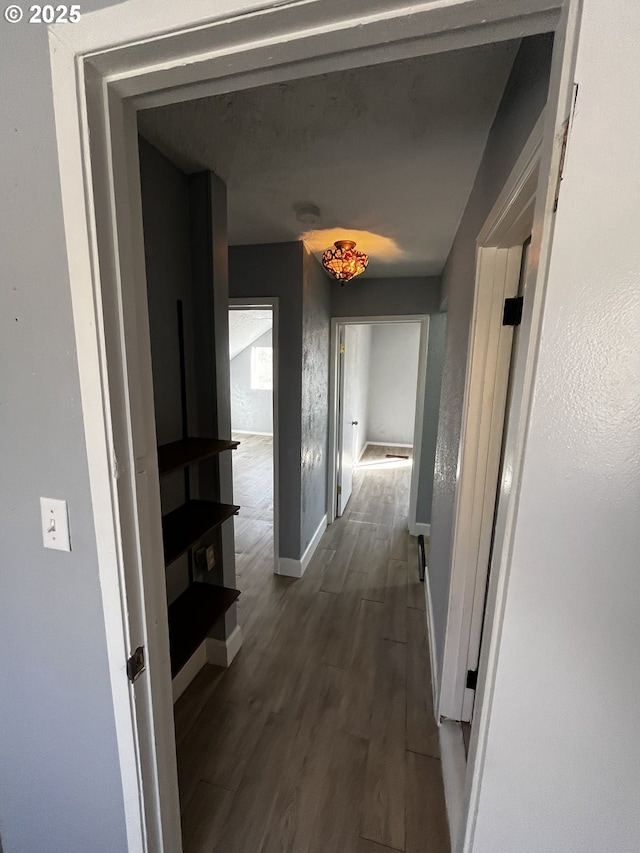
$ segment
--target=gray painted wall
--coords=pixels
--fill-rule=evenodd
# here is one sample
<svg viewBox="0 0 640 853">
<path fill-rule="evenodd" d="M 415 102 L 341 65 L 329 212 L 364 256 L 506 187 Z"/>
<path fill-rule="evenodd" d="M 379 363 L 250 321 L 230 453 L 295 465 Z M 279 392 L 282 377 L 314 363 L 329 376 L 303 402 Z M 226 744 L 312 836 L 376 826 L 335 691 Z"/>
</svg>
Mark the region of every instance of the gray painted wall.
<svg viewBox="0 0 640 853">
<path fill-rule="evenodd" d="M 402 323 L 398 324 L 378 324 L 372 326 L 367 408 L 367 441 L 413 445 L 414 438 L 420 334 L 420 323 Z"/>
<path fill-rule="evenodd" d="M 303 259 L 302 351 L 301 440 L 301 537 L 300 554 L 305 551 L 327 511 L 328 417 L 330 338 L 330 281 L 315 257 L 305 251 Z"/>
<path fill-rule="evenodd" d="M 181 400 L 177 300 L 183 300 L 188 426 L 189 435 L 230 436 L 230 396 L 227 305 L 228 301 L 226 226 L 226 191 L 223 183 L 212 173 L 201 173 L 187 177 L 149 143 L 139 138 L 144 233 L 157 443 L 162 444 L 182 438 Z M 190 467 L 190 493 L 193 498 L 232 501 L 231 466 L 230 453 Z M 235 586 L 235 555 L 232 519 L 220 528 L 210 533 L 201 544 L 214 544 L 218 553 L 217 568 L 198 579 Z M 184 475 L 181 470 L 160 479 L 163 515 L 185 501 Z M 185 554 L 170 565 L 166 572 L 168 602 L 175 600 L 189 585 L 188 560 Z M 216 637 L 235 627 L 235 606 L 214 629 Z"/>
<path fill-rule="evenodd" d="M 237 298 L 279 297 L 278 377 L 279 463 L 279 513 L 280 557 L 300 559 L 326 511 L 330 310 L 330 283 L 316 260 L 305 251 L 302 242 L 229 247 L 230 296 Z"/>
<path fill-rule="evenodd" d="M 227 209 L 226 185 L 212 171 L 189 175 L 189 185 L 194 341 L 198 435 L 231 438 L 231 424 L 228 310 L 229 296 Z M 205 500 L 233 503 L 232 453 L 226 452 L 198 464 L 198 496 Z M 211 543 L 220 549 L 221 557 L 213 571 L 193 572 L 197 580 L 235 588 L 235 562 L 234 521 L 233 516 L 216 529 L 201 544 Z M 213 627 L 212 636 L 221 639 L 227 638 L 237 625 L 237 607 L 235 603 Z"/>
<path fill-rule="evenodd" d="M 443 365 L 446 323 L 447 319 L 446 314 L 432 314 L 430 318 L 427 351 L 427 363 L 423 417 L 422 444 L 416 510 L 416 520 L 421 523 L 431 524 L 434 475 Z"/>
<path fill-rule="evenodd" d="M 475 275 L 476 238 L 534 126 L 546 101 L 552 42 L 547 35 L 524 40 L 516 57 L 513 68 L 491 130 L 484 155 L 443 275 L 443 298 L 447 304 L 447 324 L 433 494 L 430 562 L 429 569 L 438 662 L 441 671 L 448 602 L 453 524 L 468 343 Z"/>
<path fill-rule="evenodd" d="M 231 414 L 232 430 L 239 430 L 249 432 L 272 434 L 273 430 L 273 392 L 269 390 L 257 389 L 252 386 L 252 347 L 272 348 L 273 340 L 272 329 L 258 338 L 230 361 L 231 377 Z"/>
<path fill-rule="evenodd" d="M 4 530 L 0 547 L 0 828 L 5 853 L 124 853 L 126 846 L 124 818 L 86 454 L 60 194 L 46 27 L 3 23 L 1 108 L 2 176 L 0 323 L 3 357 L 0 361 L 1 508 Z M 68 501 L 72 552 L 45 550 L 41 544 L 39 496 L 63 498 Z M 87 0 L 82 7 L 83 14 L 108 4 Z"/>
<path fill-rule="evenodd" d="M 279 528 L 280 556 L 295 559 L 300 559 L 301 487 L 300 469 L 302 440 L 301 436 L 302 384 L 301 358 L 302 348 L 302 303 L 303 247 L 300 242 L 229 247 L 229 295 L 236 298 L 249 297 L 279 297 L 278 379 L 279 383 L 278 418 L 280 431 L 279 452 Z"/>
<path fill-rule="evenodd" d="M 140 163 L 149 322 L 151 344 L 156 432 L 159 445 L 182 438 L 180 371 L 177 314 L 177 299 L 183 300 L 189 424 L 196 435 L 196 417 L 192 295 L 188 182 L 186 176 L 155 148 L 139 136 Z M 163 513 L 171 512 L 185 501 L 184 478 L 181 470 L 159 479 Z M 169 603 L 179 596 L 189 584 L 187 555 L 183 555 L 167 568 L 167 594 Z"/>
<path fill-rule="evenodd" d="M 366 274 L 342 285 L 332 280 L 325 274 L 331 290 L 331 316 L 336 317 L 382 316 L 404 314 L 429 314 L 439 311 L 441 280 L 439 276 L 408 278 L 367 278 Z"/>
</svg>

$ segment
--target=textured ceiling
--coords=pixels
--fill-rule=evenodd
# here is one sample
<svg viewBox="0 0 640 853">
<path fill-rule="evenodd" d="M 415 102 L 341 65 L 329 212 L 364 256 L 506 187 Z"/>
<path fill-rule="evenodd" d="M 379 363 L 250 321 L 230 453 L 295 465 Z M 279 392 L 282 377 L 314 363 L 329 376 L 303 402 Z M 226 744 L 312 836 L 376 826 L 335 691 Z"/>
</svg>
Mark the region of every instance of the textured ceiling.
<svg viewBox="0 0 640 853">
<path fill-rule="evenodd" d="M 339 237 L 350 237 L 372 256 L 366 276 L 425 275 L 441 273 L 474 180 L 486 142 L 519 42 L 507 42 L 319 76 L 147 110 L 139 114 L 140 133 L 186 172 L 213 169 L 228 186 L 229 236 L 232 245 L 303 239 L 316 254 Z M 318 224 L 300 224 L 293 207 L 309 202 L 321 209 Z"/>
<path fill-rule="evenodd" d="M 234 358 L 241 352 L 253 343 L 271 328 L 273 322 L 271 310 L 247 309 L 234 309 L 229 312 L 229 341 L 230 359 Z"/>
</svg>

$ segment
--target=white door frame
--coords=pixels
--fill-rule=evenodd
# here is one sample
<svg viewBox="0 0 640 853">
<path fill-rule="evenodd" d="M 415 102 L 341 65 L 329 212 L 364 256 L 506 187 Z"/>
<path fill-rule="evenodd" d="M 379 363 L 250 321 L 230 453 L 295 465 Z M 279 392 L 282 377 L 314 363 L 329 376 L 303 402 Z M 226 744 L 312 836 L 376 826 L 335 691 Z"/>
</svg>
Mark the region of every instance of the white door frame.
<svg viewBox="0 0 640 853">
<path fill-rule="evenodd" d="M 329 444 L 330 448 L 333 434 L 336 438 L 336 448 L 335 455 L 329 450 L 329 464 L 335 467 L 335 477 L 336 487 L 333 493 L 328 489 L 329 500 L 331 504 L 327 512 L 327 524 L 331 524 L 340 514 L 340 504 L 343 500 L 344 486 L 343 466 L 344 458 L 344 394 L 346 363 L 346 359 L 339 356 L 346 355 L 347 337 L 346 327 L 342 325 L 336 329 L 337 338 L 336 343 L 337 361 L 335 387 L 336 391 L 335 398 L 336 411 L 335 416 L 335 430 L 329 430 Z M 329 423 L 333 424 L 332 409 L 334 399 L 331 395 L 331 381 L 328 406 L 329 412 Z M 358 459 L 352 458 L 352 469 L 356 464 Z M 330 365 L 330 378 L 333 373 L 332 365 Z M 343 513 L 346 508 L 346 504 L 343 505 Z M 353 469 L 352 471 L 352 483 L 353 485 Z"/>
<path fill-rule="evenodd" d="M 559 155 L 556 140 L 569 109 L 580 0 L 512 0 L 508 5 L 491 0 L 418 2 L 399 7 L 391 0 L 352 0 L 347 10 L 341 0 L 302 0 L 265 4 L 265 0 L 194 0 L 187 4 L 142 0 L 130 0 L 84 15 L 78 24 L 48 27 L 63 210 L 82 405 L 108 657 L 129 851 L 179 851 L 181 846 L 165 590 L 152 568 L 163 562 L 140 191 L 136 111 L 141 108 L 323 73 L 555 30 L 555 62 L 542 158 L 540 208 Z M 480 716 L 477 762 L 473 746 L 470 761 L 475 773 L 463 830 L 471 833 L 483 765 L 482 734 L 491 714 L 491 677 L 500 642 L 495 632 L 482 651 L 489 660 L 486 695 L 479 691 Z M 518 392 L 528 402 L 531 393 L 543 287 L 527 320 L 532 338 Z M 498 565 L 495 581 L 501 589 L 508 575 L 512 523 L 498 526 Z M 552 222 L 551 205 L 547 204 L 536 235 L 541 270 L 546 277 Z M 132 686 L 126 676 L 126 658 L 139 644 L 147 647 L 147 669 Z M 528 405 L 523 405 L 517 447 L 521 453 Z"/>
<path fill-rule="evenodd" d="M 500 456 L 505 425 L 505 408 L 514 327 L 502 326 L 504 299 L 517 295 L 523 242 L 531 234 L 544 128 L 544 113 L 538 121 L 477 239 L 475 288 L 467 359 L 458 483 L 456 493 L 451 565 L 451 580 L 439 708 L 439 715 L 454 720 L 470 721 L 475 691 L 466 688 L 467 671 L 477 666 L 490 548 L 497 497 Z M 530 275 L 526 295 L 527 300 L 534 299 L 535 277 Z"/>
<path fill-rule="evenodd" d="M 414 428 L 413 456 L 408 517 L 410 532 L 414 535 L 422 531 L 416 527 L 416 515 L 419 473 L 422 444 L 422 431 L 424 408 L 429 320 L 429 315 L 394 315 L 347 317 L 335 317 L 331 319 L 330 356 L 329 408 L 328 476 L 327 491 L 328 495 L 327 524 L 333 523 L 337 517 L 336 500 L 338 480 L 339 450 L 339 382 L 340 367 L 339 350 L 340 330 L 349 325 L 369 325 L 411 323 L 420 323 L 419 353 Z"/>
<path fill-rule="evenodd" d="M 279 308 L 279 297 L 234 298 L 229 297 L 229 309 L 268 309 L 272 311 L 273 385 L 272 399 L 273 417 L 272 463 L 273 467 L 273 503 L 274 573 L 277 573 L 279 562 L 280 491 L 279 486 L 279 446 L 280 442 L 279 431 Z"/>
</svg>

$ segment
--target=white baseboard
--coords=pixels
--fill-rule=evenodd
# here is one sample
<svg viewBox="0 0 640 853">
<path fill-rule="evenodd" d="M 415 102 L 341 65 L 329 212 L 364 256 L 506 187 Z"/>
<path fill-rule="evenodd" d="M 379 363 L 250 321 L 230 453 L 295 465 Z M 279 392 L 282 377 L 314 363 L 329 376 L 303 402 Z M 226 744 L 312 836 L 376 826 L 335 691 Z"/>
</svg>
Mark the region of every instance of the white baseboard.
<svg viewBox="0 0 640 853">
<path fill-rule="evenodd" d="M 224 667 L 229 667 L 242 646 L 242 635 L 240 626 L 238 624 L 226 640 L 221 640 L 209 637 L 205 640 L 206 648 L 206 659 L 209 664 Z"/>
<path fill-rule="evenodd" d="M 273 432 L 261 432 L 252 430 L 248 430 L 232 429 L 232 433 L 246 435 L 253 435 L 266 436 L 273 437 Z"/>
<path fill-rule="evenodd" d="M 205 664 L 210 664 L 225 667 L 229 666 L 242 646 L 242 636 L 240 626 L 236 626 L 226 641 L 210 638 L 206 638 L 172 680 L 172 692 L 174 705 Z"/>
<path fill-rule="evenodd" d="M 184 692 L 203 666 L 208 662 L 207 658 L 206 641 L 203 641 L 193 654 L 172 680 L 172 686 L 173 700 L 174 704 Z"/>
<path fill-rule="evenodd" d="M 327 516 L 325 515 L 321 521 L 309 544 L 300 560 L 280 557 L 278 561 L 278 574 L 301 579 L 314 554 L 327 527 Z"/>
<path fill-rule="evenodd" d="M 414 536 L 423 535 L 427 537 L 430 537 L 431 528 L 430 524 L 419 522 L 409 522 L 409 530 L 410 534 Z"/>
<path fill-rule="evenodd" d="M 425 565 L 425 575 L 424 586 L 427 620 L 427 627 L 430 655 L 432 687 L 434 713 L 436 717 L 436 722 L 439 722 L 439 714 L 438 710 L 439 706 L 440 692 L 439 676 L 437 662 L 437 651 L 433 611 L 433 606 L 430 588 L 429 566 Z"/>
<path fill-rule="evenodd" d="M 457 850 L 458 835 L 462 827 L 467 766 L 461 723 L 444 719 L 440 724 L 439 731 L 441 762 L 445 793 L 445 798 L 452 850 Z"/>
<path fill-rule="evenodd" d="M 412 449 L 413 445 L 412 443 L 401 443 L 393 441 L 367 441 L 364 447 L 369 446 L 384 446 L 406 448 Z"/>
</svg>

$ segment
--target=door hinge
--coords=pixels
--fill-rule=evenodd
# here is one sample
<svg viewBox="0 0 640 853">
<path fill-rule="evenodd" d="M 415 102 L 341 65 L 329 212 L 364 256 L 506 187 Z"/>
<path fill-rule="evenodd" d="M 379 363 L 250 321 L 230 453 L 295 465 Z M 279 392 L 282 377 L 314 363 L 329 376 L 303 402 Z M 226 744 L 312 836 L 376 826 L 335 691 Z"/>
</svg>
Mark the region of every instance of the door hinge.
<svg viewBox="0 0 640 853">
<path fill-rule="evenodd" d="M 341 355 L 344 355 L 345 351 L 345 344 L 341 342 L 339 351 Z"/>
<path fill-rule="evenodd" d="M 127 676 L 132 683 L 136 681 L 136 680 L 145 668 L 145 654 L 144 647 L 140 645 L 127 660 Z"/>
<path fill-rule="evenodd" d="M 523 296 L 515 296 L 517 297 L 506 298 L 504 302 L 503 318 L 502 323 L 503 326 L 517 326 L 521 324 L 523 309 Z"/>
<path fill-rule="evenodd" d="M 337 495 L 341 495 L 342 494 L 342 490 L 341 486 L 337 486 Z"/>
<path fill-rule="evenodd" d="M 466 684 L 466 688 L 475 691 L 477 686 L 478 670 L 469 670 L 467 673 Z"/>
</svg>

